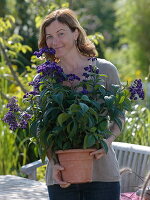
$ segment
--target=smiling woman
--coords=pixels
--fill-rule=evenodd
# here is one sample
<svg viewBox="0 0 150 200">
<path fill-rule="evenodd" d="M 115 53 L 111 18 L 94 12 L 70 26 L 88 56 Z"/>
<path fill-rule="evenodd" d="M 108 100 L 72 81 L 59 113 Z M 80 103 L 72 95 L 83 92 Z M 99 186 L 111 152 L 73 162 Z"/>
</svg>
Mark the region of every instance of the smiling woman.
<svg viewBox="0 0 150 200">
<path fill-rule="evenodd" d="M 102 77 L 103 81 L 103 84 L 106 89 L 110 90 L 112 84 L 120 85 L 120 81 L 118 75 L 116 67 L 111 63 L 103 59 L 95 59 L 96 54 L 97 52 L 94 45 L 88 38 L 85 31 L 81 26 L 75 14 L 72 10 L 68 9 L 59 9 L 49 14 L 44 20 L 41 26 L 40 32 L 39 43 L 39 48 L 43 49 L 46 47 L 54 49 L 54 54 L 50 54 L 46 50 L 45 55 L 47 60 L 54 61 L 62 67 L 64 72 L 69 75 L 70 79 L 75 73 L 80 81 L 83 76 L 87 76 L 86 70 L 91 73 L 94 66 L 96 66 L 99 73 L 107 75 Z M 93 169 L 92 182 L 88 183 L 76 184 L 70 184 L 62 180 L 61 173 L 62 170 L 66 170 L 57 162 L 51 158 L 51 151 L 46 152 L 49 159 L 49 163 L 47 167 L 46 180 L 48 188 L 49 194 L 51 200 L 97 200 L 119 200 L 120 196 L 120 188 L 119 179 L 120 181 L 119 169 L 115 154 L 111 144 L 120 133 L 120 130 L 116 124 L 112 123 L 109 128 L 113 134 L 105 139 L 108 146 L 108 150 L 107 155 L 103 148 L 95 150 L 91 155 L 95 157 Z M 86 94 L 88 88 L 84 88 L 84 93 Z"/>
<path fill-rule="evenodd" d="M 72 54 L 72 55 L 76 53 L 75 51 L 77 51 L 76 46 L 75 48 L 75 43 L 77 39 L 78 35 L 78 30 L 76 29 L 73 33 L 71 30 L 68 26 L 57 21 L 53 21 L 49 26 L 47 26 L 45 30 L 46 34 L 46 43 L 49 48 L 51 48 L 55 49 L 56 53 L 55 56 L 60 59 L 64 57 L 65 54 L 69 55 L 68 56 Z"/>
<path fill-rule="evenodd" d="M 46 46 L 52 47 L 53 43 L 50 42 L 54 42 L 54 45 L 56 45 L 56 48 L 62 46 L 59 46 L 58 41 L 59 42 L 71 39 L 70 43 L 71 42 L 72 42 L 74 47 L 77 49 L 84 55 L 96 56 L 97 52 L 93 44 L 86 36 L 86 34 L 84 30 L 81 26 L 77 19 L 77 18 L 74 12 L 68 9 L 61 9 L 53 12 L 46 17 L 42 24 L 40 32 L 39 43 L 39 47 L 42 48 Z M 51 55 L 47 54 L 48 58 Z M 54 32 L 54 27 L 56 28 Z M 55 59 L 54 56 L 53 59 Z"/>
</svg>

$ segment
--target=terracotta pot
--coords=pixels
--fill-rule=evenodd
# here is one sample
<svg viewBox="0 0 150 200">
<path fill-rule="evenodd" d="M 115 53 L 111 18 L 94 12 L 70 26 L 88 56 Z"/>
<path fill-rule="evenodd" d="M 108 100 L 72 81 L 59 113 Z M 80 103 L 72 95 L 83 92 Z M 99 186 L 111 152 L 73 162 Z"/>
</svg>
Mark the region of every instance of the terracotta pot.
<svg viewBox="0 0 150 200">
<path fill-rule="evenodd" d="M 58 160 L 59 158 L 60 165 L 64 167 L 64 169 L 62 172 L 62 179 L 67 182 L 72 183 L 82 183 L 91 182 L 92 180 L 93 162 L 93 156 L 90 156 L 90 153 L 96 150 L 94 149 L 73 149 L 69 150 L 61 150 L 56 152 L 57 155 L 58 153 Z"/>
</svg>

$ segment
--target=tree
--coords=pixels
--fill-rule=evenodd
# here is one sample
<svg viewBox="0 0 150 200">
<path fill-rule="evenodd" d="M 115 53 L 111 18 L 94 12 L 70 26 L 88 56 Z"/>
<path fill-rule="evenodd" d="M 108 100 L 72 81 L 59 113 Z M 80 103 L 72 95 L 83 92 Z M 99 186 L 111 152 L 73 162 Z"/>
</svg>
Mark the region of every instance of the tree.
<svg viewBox="0 0 150 200">
<path fill-rule="evenodd" d="M 121 46 L 125 44 L 127 45 L 129 57 L 129 62 L 133 65 L 134 65 L 136 69 L 141 69 L 144 75 L 147 75 L 148 73 L 150 62 L 150 47 L 149 43 L 150 39 L 150 33 L 149 35 L 150 29 L 150 1 L 148 0 L 129 0 L 121 1 L 123 0 L 118 0 L 117 3 L 117 12 L 116 10 L 117 21 L 116 25 L 118 29 L 121 36 L 121 38 L 120 42 Z"/>
</svg>

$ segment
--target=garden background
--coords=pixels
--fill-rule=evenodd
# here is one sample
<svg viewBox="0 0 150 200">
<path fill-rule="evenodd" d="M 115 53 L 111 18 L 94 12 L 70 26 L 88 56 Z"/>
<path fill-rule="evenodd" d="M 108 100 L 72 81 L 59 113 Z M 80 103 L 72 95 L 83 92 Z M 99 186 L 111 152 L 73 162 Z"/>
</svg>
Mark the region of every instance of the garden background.
<svg viewBox="0 0 150 200">
<path fill-rule="evenodd" d="M 123 142 L 133 143 L 150 146 L 150 59 L 150 0 L 144 0 L 77 0 L 79 1 L 71 0 L 1 0 L 0 3 L 0 97 L 0 118 L 0 175 L 11 174 L 24 176 L 20 172 L 20 167 L 25 164 L 39 159 L 36 145 L 30 140 L 28 131 L 19 131 L 14 134 L 2 120 L 7 110 L 6 105 L 12 96 L 18 96 L 19 103 L 23 105 L 22 100 L 24 93 L 32 89 L 28 84 L 33 78 L 36 73 L 35 66 L 39 63 L 34 55 L 33 57 L 33 52 L 38 49 L 37 45 L 38 41 L 39 28 L 42 20 L 47 14 L 56 9 L 62 7 L 68 7 L 75 10 L 82 25 L 85 29 L 89 37 L 95 44 L 100 58 L 104 58 L 112 62 L 117 67 L 122 82 L 131 82 L 135 79 L 142 79 L 144 85 L 145 95 L 145 100 L 141 102 L 136 102 L 134 111 L 126 113 L 126 124 L 123 132 L 117 140 Z M 39 168 L 38 179 L 43 178 L 43 174 L 44 168 Z"/>
</svg>

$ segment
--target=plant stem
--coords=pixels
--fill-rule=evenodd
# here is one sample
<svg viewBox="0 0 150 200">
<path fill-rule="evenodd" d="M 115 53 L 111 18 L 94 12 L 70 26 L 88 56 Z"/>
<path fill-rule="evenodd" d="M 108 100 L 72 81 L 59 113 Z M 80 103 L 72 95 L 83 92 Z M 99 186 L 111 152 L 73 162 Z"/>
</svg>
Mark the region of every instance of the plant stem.
<svg viewBox="0 0 150 200">
<path fill-rule="evenodd" d="M 0 49 L 1 49 L 5 59 L 6 63 L 8 66 L 15 80 L 20 87 L 23 92 L 26 93 L 27 91 L 22 84 L 18 78 L 18 77 L 12 66 L 12 65 L 6 53 L 4 48 L 0 42 Z"/>
</svg>

